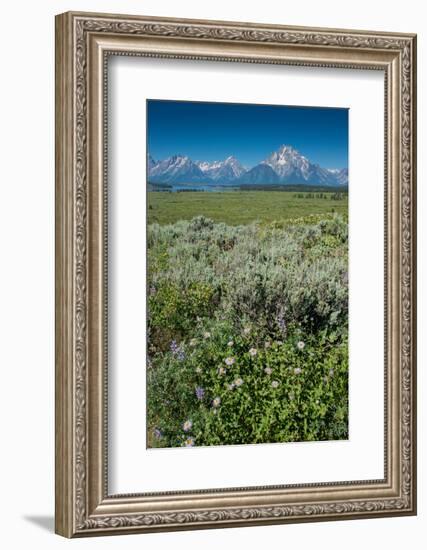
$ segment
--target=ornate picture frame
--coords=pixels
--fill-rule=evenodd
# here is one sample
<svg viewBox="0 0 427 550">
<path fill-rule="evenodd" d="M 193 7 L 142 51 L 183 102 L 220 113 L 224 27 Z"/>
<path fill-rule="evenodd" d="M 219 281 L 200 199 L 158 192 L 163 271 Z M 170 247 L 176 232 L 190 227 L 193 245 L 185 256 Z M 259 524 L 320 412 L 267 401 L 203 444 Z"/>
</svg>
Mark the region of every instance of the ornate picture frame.
<svg viewBox="0 0 427 550">
<path fill-rule="evenodd" d="M 311 28 L 229 22 L 188 20 L 70 12 L 56 16 L 56 511 L 56 533 L 68 537 L 271 524 L 280 523 L 412 515 L 416 513 L 416 67 L 416 35 L 409 34 Z M 385 421 L 384 478 L 371 480 L 174 492 L 116 495 L 108 492 L 107 308 L 106 266 L 108 261 L 106 241 L 107 61 L 111 55 L 218 61 L 377 70 L 384 71 L 385 85 L 384 110 L 385 132 L 384 155 L 385 187 Z"/>
</svg>

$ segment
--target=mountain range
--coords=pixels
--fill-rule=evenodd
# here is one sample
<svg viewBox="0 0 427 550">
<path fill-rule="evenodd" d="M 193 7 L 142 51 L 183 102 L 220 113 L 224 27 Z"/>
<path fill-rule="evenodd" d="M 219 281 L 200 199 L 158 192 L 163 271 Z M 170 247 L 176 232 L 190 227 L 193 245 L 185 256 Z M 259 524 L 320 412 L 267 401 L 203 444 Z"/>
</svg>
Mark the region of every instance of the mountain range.
<svg viewBox="0 0 427 550">
<path fill-rule="evenodd" d="M 335 187 L 348 185 L 348 169 L 329 169 L 313 163 L 293 147 L 289 145 L 282 145 L 278 150 L 272 153 L 258 164 L 249 169 L 245 168 L 235 157 L 231 156 L 222 161 L 207 162 L 198 160 L 194 161 L 187 156 L 175 155 L 163 160 L 155 160 L 149 154 L 147 165 L 149 183 L 168 184 L 194 184 L 234 186 L 238 185 L 287 184 L 291 185 L 304 184 Z"/>
</svg>

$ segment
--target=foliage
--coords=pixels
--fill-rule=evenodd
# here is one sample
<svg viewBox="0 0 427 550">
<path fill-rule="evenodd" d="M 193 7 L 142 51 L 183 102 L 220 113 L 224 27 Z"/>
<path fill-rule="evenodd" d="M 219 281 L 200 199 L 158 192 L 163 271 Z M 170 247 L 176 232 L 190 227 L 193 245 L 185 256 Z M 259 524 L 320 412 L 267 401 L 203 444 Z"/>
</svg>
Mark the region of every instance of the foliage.
<svg viewBox="0 0 427 550">
<path fill-rule="evenodd" d="M 348 207 L 348 194 L 344 192 L 323 192 L 323 198 L 319 193 L 298 193 L 280 190 L 236 190 L 213 192 L 199 192 L 192 190 L 183 193 L 173 192 L 148 192 L 149 211 L 149 223 L 157 223 L 165 225 L 185 220 L 190 220 L 199 215 L 209 218 L 216 222 L 221 222 L 235 226 L 250 223 L 254 220 L 267 223 L 277 220 L 300 218 L 310 214 L 316 214 L 325 215 L 334 211 L 340 214 L 346 214 Z"/>
<path fill-rule="evenodd" d="M 348 326 L 347 219 L 343 216 L 314 216 L 237 227 L 215 222 L 202 216 L 168 225 L 150 224 L 148 230 L 148 258 L 149 364 L 147 383 L 149 445 L 161 447 L 341 439 L 347 438 L 348 410 L 348 349 L 347 340 Z"/>
</svg>

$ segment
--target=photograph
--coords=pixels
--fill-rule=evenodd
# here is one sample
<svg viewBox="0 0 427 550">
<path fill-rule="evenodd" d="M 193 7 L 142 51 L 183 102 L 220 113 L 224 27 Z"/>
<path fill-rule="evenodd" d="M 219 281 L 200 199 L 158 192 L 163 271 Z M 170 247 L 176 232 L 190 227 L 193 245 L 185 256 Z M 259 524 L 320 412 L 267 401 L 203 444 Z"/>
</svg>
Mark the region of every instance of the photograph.
<svg viewBox="0 0 427 550">
<path fill-rule="evenodd" d="M 147 211 L 147 264 L 146 333 L 147 448 L 192 447 L 348 440 L 349 436 L 349 362 L 348 345 L 349 309 L 348 226 L 349 166 L 349 109 L 343 108 L 147 99 L 146 104 L 146 177 Z"/>
</svg>

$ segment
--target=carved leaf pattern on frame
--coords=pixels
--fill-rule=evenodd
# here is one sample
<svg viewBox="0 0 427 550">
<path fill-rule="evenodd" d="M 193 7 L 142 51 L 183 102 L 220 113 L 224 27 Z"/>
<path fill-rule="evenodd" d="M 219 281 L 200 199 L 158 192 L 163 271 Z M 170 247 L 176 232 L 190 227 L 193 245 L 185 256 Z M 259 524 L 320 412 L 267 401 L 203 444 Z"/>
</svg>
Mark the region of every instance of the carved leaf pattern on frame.
<svg viewBox="0 0 427 550">
<path fill-rule="evenodd" d="M 411 506 L 413 445 L 411 437 L 413 408 L 411 359 L 412 347 L 412 243 L 411 236 L 413 200 L 411 195 L 412 119 L 411 91 L 412 57 L 411 41 L 399 38 L 358 34 L 254 29 L 229 26 L 223 27 L 213 24 L 166 24 L 140 21 L 111 21 L 107 19 L 91 19 L 77 18 L 75 24 L 76 55 L 75 60 L 76 81 L 75 86 L 75 264 L 75 440 L 75 520 L 78 530 L 92 530 L 119 527 L 192 524 L 223 521 L 236 522 L 252 519 L 267 520 L 276 518 L 339 515 L 354 513 L 373 513 L 388 510 L 401 510 Z M 149 513 L 102 517 L 87 516 L 86 503 L 86 397 L 87 387 L 86 342 L 87 284 L 86 279 L 87 195 L 87 137 L 86 133 L 87 107 L 86 87 L 87 79 L 87 35 L 94 32 L 106 33 L 272 43 L 391 50 L 399 51 L 401 56 L 401 262 L 401 377 L 402 381 L 401 396 L 402 419 L 401 424 L 402 443 L 401 448 L 401 498 L 349 502 L 265 507 L 251 507 L 188 512 Z"/>
</svg>

